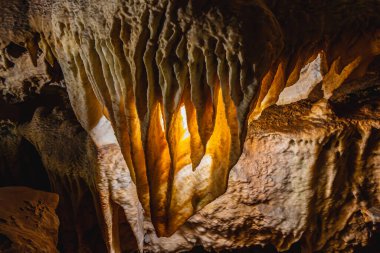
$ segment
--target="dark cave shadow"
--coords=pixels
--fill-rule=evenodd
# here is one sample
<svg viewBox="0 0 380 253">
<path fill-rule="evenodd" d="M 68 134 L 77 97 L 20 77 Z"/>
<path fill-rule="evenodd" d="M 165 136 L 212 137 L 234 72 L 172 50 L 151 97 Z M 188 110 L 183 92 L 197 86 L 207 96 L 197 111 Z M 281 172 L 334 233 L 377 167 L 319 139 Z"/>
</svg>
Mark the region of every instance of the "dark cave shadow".
<svg viewBox="0 0 380 253">
<path fill-rule="evenodd" d="M 42 162 L 39 154 L 35 147 L 28 141 L 24 138 L 22 138 L 16 151 L 16 156 L 12 159 L 8 159 L 4 156 L 0 157 L 0 187 L 11 186 L 23 186 L 32 188 L 38 190 L 49 192 L 51 192 L 51 187 L 49 178 L 46 170 Z"/>
</svg>

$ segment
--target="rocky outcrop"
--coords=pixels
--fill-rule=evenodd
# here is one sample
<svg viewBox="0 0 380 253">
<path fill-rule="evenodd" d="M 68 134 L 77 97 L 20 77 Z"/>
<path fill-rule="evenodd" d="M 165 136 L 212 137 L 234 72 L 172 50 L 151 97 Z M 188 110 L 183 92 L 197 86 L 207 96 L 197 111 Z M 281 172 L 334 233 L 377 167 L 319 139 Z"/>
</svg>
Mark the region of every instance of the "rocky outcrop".
<svg viewBox="0 0 380 253">
<path fill-rule="evenodd" d="M 9 252 L 58 252 L 57 248 L 59 220 L 55 212 L 58 202 L 58 195 L 56 194 L 39 191 L 24 187 L 0 187 L 0 251 L 5 253 Z"/>
</svg>

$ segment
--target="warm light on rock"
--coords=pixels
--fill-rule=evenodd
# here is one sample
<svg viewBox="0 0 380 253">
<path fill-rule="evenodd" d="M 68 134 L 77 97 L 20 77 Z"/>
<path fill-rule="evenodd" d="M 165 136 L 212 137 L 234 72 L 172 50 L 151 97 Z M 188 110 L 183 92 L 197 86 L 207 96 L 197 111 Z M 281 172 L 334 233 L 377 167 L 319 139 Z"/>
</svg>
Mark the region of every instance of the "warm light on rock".
<svg viewBox="0 0 380 253">
<path fill-rule="evenodd" d="M 181 141 L 182 141 L 190 137 L 190 134 L 187 126 L 188 122 L 187 124 L 187 119 L 186 110 L 184 106 L 181 106 L 180 111 L 181 116 L 182 120 L 182 126 L 184 133 L 182 134 Z"/>
<path fill-rule="evenodd" d="M 348 251 L 360 245 L 369 245 L 368 220 L 376 221 L 380 203 L 378 183 L 379 102 L 380 4 L 378 0 L 347 1 L 243 0 L 134 0 L 124 1 L 80 0 L 0 0 L 0 178 L 1 186 L 16 185 L 40 186 L 60 194 L 57 213 L 62 222 L 59 246 L 63 252 L 119 252 L 140 250 L 173 252 L 187 250 L 198 244 L 208 249 L 223 250 L 270 244 L 283 251 L 300 244 L 305 253 L 315 249 L 322 252 Z M 343 240 L 342 248 L 337 248 L 338 240 Z M 231 196 L 231 203 L 225 201 L 226 195 Z M 345 195 L 339 200 L 337 192 Z"/>
</svg>

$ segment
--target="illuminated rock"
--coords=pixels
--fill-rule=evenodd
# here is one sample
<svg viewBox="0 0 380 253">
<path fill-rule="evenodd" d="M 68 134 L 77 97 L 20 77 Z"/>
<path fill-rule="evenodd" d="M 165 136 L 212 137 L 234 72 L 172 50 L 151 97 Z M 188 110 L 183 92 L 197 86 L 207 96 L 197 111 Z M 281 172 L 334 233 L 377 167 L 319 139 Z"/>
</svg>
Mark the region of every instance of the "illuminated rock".
<svg viewBox="0 0 380 253">
<path fill-rule="evenodd" d="M 339 1 L 329 4 L 298 1 L 236 1 L 168 1 L 104 1 L 90 0 L 77 2 L 69 0 L 51 1 L 30 0 L 26 6 L 23 1 L 0 2 L 0 8 L 5 10 L 1 18 L 0 39 L 2 60 L 5 70 L 11 61 L 5 50 L 10 42 L 22 45 L 29 51 L 33 65 L 38 65 L 38 57 L 43 51 L 46 66 L 59 62 L 64 75 L 71 103 L 81 125 L 90 133 L 104 116 L 110 120 L 132 178 L 136 185 L 139 198 L 146 213 L 151 219 L 159 236 L 169 236 L 193 214 L 225 192 L 229 173 L 240 157 L 246 136 L 248 123 L 259 118 L 263 110 L 276 103 L 283 89 L 297 83 L 301 69 L 320 55 L 322 68 L 321 74 L 324 99 L 329 99 L 346 79 L 363 76 L 368 65 L 379 52 L 379 5 L 377 1 L 364 1 L 359 4 Z"/>
</svg>

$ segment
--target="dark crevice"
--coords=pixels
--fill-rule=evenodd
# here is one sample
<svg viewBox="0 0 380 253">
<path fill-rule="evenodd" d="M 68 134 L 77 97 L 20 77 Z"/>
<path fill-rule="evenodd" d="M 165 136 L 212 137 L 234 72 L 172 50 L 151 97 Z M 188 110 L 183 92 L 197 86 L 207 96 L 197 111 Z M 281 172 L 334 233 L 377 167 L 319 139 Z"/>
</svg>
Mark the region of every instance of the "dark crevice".
<svg viewBox="0 0 380 253">
<path fill-rule="evenodd" d="M 126 218 L 126 214 L 124 212 L 123 208 L 119 205 L 115 203 L 113 204 L 118 207 L 118 232 L 120 244 L 121 252 L 123 253 L 134 252 L 138 252 L 138 248 L 136 238 L 130 225 Z"/>
<path fill-rule="evenodd" d="M 5 152 L 4 148 L 9 150 L 6 155 L 0 155 L 0 187 L 11 186 L 24 186 L 44 191 L 51 191 L 50 182 L 46 170 L 43 165 L 39 154 L 32 144 L 22 137 L 18 142 L 18 146 L 6 147 L 7 142 L 0 140 L 2 146 L 0 149 Z"/>
<path fill-rule="evenodd" d="M 4 234 L 0 234 L 0 252 L 6 252 L 6 251 L 11 249 L 12 245 L 12 241 L 5 235 Z"/>
<path fill-rule="evenodd" d="M 27 122 L 31 120 L 36 109 L 42 106 L 51 109 L 57 106 L 62 108 L 66 108 L 70 107 L 66 90 L 64 88 L 57 86 L 46 86 L 41 89 L 40 94 L 31 94 L 24 102 L 14 103 L 11 104 L 4 100 L 0 99 L 0 120 L 10 120 L 16 122 L 20 124 Z"/>
<path fill-rule="evenodd" d="M 98 253 L 107 252 L 102 235 L 102 231 L 97 219 L 96 209 L 91 191 L 87 183 L 83 179 L 65 176 L 54 175 L 54 187 L 52 190 L 60 196 L 58 207 L 56 211 L 60 221 L 59 231 L 58 250 L 63 253 L 80 252 L 89 252 Z"/>
<path fill-rule="evenodd" d="M 47 62 L 45 61 L 46 68 L 47 72 L 51 78 L 50 84 L 51 83 L 59 83 L 63 81 L 64 80 L 64 76 L 61 68 L 58 62 L 58 61 L 55 60 L 52 66 Z"/>
<path fill-rule="evenodd" d="M 14 58 L 18 58 L 22 56 L 23 54 L 27 52 L 27 50 L 26 48 L 16 44 L 12 42 L 10 42 L 8 46 L 5 49 L 8 55 Z"/>
<path fill-rule="evenodd" d="M 380 249 L 380 224 L 375 225 L 377 226 L 368 225 L 372 227 L 372 230 L 370 234 L 370 238 L 367 245 L 363 247 L 361 246 L 359 246 L 355 247 L 354 252 L 355 253 L 378 253 Z"/>
</svg>

